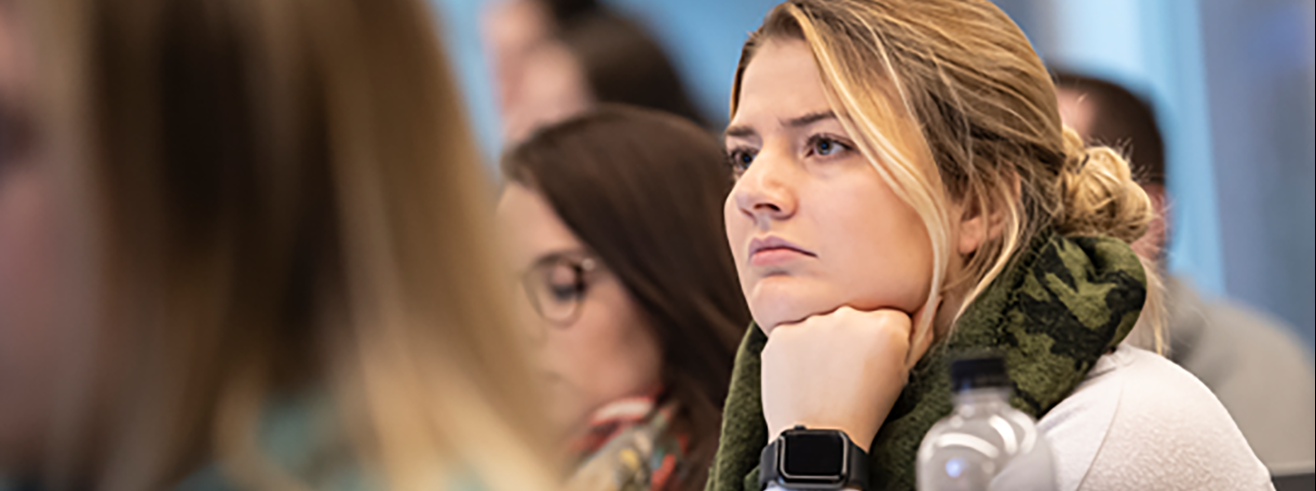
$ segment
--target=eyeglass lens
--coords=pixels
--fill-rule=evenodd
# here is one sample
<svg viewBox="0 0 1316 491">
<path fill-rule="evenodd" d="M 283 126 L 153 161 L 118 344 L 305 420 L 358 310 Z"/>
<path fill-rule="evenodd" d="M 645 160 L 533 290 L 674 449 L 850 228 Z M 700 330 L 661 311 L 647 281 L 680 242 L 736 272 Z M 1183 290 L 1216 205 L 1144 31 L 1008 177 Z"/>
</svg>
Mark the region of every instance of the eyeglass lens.
<svg viewBox="0 0 1316 491">
<path fill-rule="evenodd" d="M 526 280 L 527 294 L 538 313 L 546 319 L 555 322 L 570 322 L 577 313 L 585 291 L 584 270 L 580 264 L 565 258 L 557 258 L 541 263 L 531 270 Z"/>
</svg>

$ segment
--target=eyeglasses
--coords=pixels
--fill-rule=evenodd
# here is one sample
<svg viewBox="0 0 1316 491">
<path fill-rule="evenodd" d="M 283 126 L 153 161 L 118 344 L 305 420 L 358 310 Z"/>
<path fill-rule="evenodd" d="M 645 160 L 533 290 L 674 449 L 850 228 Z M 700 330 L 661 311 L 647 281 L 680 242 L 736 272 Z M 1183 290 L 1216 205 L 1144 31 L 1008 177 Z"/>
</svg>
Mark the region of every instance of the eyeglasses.
<svg viewBox="0 0 1316 491">
<path fill-rule="evenodd" d="M 598 262 L 581 251 L 549 254 L 539 259 L 522 275 L 521 282 L 527 296 L 534 310 L 544 319 L 559 326 L 566 326 L 572 324 L 579 317 L 585 294 L 588 288 L 587 275 L 598 268 Z"/>
</svg>

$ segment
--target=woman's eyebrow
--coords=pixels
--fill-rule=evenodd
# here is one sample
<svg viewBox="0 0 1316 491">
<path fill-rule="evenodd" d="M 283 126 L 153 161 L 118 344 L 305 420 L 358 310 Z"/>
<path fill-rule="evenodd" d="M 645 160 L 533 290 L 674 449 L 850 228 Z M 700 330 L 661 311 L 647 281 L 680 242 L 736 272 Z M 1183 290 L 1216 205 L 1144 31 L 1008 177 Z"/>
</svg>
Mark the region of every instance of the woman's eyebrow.
<svg viewBox="0 0 1316 491">
<path fill-rule="evenodd" d="M 724 138 L 730 137 L 739 138 L 747 138 L 755 136 L 758 134 L 752 127 L 740 125 L 742 126 L 732 126 L 726 129 L 723 134 Z"/>
<path fill-rule="evenodd" d="M 783 121 L 782 124 L 787 127 L 796 128 L 808 126 L 824 120 L 837 119 L 835 112 L 831 110 L 824 110 L 810 113 Z M 728 127 L 723 134 L 724 138 L 747 138 L 759 135 L 752 127 L 742 125 Z"/>
<path fill-rule="evenodd" d="M 811 125 L 820 121 L 831 119 L 837 119 L 835 112 L 831 110 L 825 110 L 811 113 L 801 116 L 789 119 L 783 122 L 783 125 L 788 127 L 797 128 Z"/>
</svg>

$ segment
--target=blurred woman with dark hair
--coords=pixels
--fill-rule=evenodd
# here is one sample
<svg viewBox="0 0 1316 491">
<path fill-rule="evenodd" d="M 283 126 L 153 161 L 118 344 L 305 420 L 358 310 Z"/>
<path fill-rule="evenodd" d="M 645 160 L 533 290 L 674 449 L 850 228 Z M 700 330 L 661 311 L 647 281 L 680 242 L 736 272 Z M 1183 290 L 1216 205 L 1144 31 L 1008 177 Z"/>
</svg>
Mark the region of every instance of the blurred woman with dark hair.
<svg viewBox="0 0 1316 491">
<path fill-rule="evenodd" d="M 654 109 L 678 115 L 707 128 L 708 122 L 690 98 L 674 65 L 663 48 L 642 25 L 591 0 L 511 0 L 497 6 L 486 16 L 485 33 L 496 82 L 505 139 L 513 143 L 523 139 L 537 127 L 554 123 L 602 103 L 624 104 Z"/>
<path fill-rule="evenodd" d="M 498 218 L 508 235 L 511 260 L 520 273 L 527 298 L 525 306 L 540 349 L 541 368 L 549 388 L 552 418 L 580 461 L 571 489 L 702 489 L 714 450 L 735 347 L 749 319 L 722 231 L 721 204 L 731 184 L 724 172 L 725 160 L 715 139 L 696 126 L 675 116 L 639 109 L 607 107 L 549 127 L 509 152 L 502 163 L 508 183 L 498 206 Z"/>
</svg>

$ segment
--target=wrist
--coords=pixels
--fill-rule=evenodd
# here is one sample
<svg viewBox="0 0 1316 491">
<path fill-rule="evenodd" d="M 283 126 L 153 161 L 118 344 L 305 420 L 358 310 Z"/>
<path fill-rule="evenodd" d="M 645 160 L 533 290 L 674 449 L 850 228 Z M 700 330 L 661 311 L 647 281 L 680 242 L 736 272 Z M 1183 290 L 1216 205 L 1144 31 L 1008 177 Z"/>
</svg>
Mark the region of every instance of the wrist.
<svg viewBox="0 0 1316 491">
<path fill-rule="evenodd" d="M 878 429 L 877 425 L 864 425 L 857 422 L 827 422 L 820 420 L 799 420 L 789 424 L 775 425 L 770 427 L 768 443 L 778 440 L 783 432 L 798 427 L 803 427 L 811 429 L 836 430 L 844 433 L 849 440 L 865 452 L 869 451 Z"/>
<path fill-rule="evenodd" d="M 798 426 L 785 431 L 765 447 L 760 455 L 759 482 L 761 489 L 771 489 L 775 486 L 785 489 L 831 490 L 858 489 L 862 491 L 867 488 L 869 476 L 868 453 L 856 445 L 842 430 L 814 428 Z"/>
</svg>

